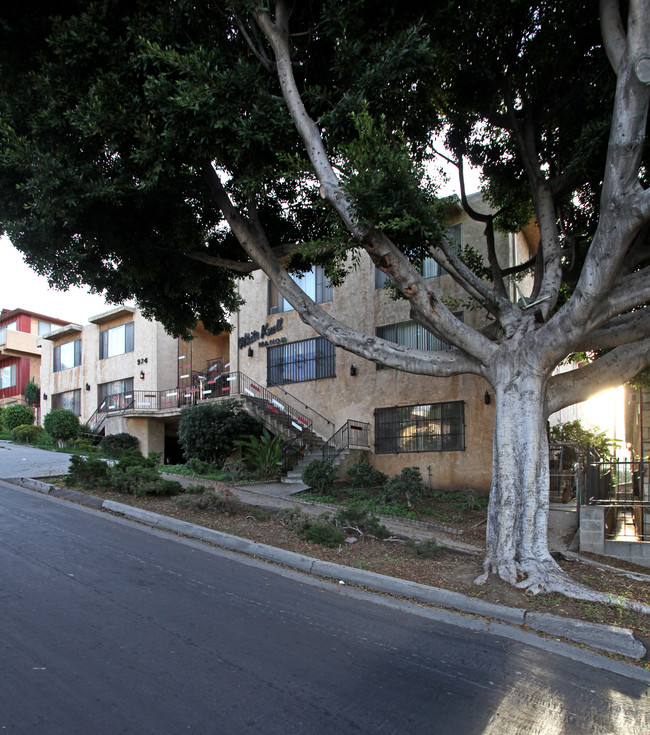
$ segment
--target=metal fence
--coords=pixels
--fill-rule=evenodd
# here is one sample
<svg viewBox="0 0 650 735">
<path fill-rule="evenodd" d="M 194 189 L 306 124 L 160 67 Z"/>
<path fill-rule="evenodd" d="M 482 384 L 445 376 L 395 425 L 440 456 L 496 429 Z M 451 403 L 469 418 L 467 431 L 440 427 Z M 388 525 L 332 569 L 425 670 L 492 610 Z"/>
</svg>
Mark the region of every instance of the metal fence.
<svg viewBox="0 0 650 735">
<path fill-rule="evenodd" d="M 586 503 L 605 506 L 605 539 L 612 540 L 650 541 L 650 460 L 618 461 L 605 461 L 590 455 L 586 466 Z"/>
</svg>

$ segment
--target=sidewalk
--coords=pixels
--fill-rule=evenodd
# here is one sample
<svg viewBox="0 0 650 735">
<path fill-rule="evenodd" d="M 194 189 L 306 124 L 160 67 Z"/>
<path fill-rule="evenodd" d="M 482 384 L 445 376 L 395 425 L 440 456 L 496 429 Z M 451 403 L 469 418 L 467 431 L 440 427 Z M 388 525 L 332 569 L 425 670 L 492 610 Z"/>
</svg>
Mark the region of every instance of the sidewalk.
<svg viewBox="0 0 650 735">
<path fill-rule="evenodd" d="M 103 499 L 27 478 L 9 480 L 23 487 L 113 513 L 154 528 L 172 532 L 307 573 L 334 580 L 343 585 L 353 585 L 472 615 L 471 625 L 482 627 L 500 635 L 515 635 L 512 625 L 558 637 L 598 650 L 614 653 L 638 660 L 646 655 L 645 646 L 627 629 L 513 608 L 442 589 L 328 562 L 234 536 L 125 504 Z M 316 515 L 331 506 L 302 503 L 288 494 L 286 487 L 273 484 L 230 488 L 240 501 L 247 504 L 276 509 L 300 504 L 305 511 Z M 436 538 L 440 543 L 460 551 L 481 554 L 480 550 L 442 533 L 431 524 L 390 518 L 391 530 L 411 538 Z M 629 676 L 632 667 L 614 661 L 592 665 L 617 666 Z M 650 684 L 650 672 L 638 668 L 639 675 Z M 196 478 L 181 478 L 188 483 L 196 484 Z M 539 646 L 549 639 L 540 639 Z M 212 484 L 206 480 L 200 484 Z"/>
</svg>

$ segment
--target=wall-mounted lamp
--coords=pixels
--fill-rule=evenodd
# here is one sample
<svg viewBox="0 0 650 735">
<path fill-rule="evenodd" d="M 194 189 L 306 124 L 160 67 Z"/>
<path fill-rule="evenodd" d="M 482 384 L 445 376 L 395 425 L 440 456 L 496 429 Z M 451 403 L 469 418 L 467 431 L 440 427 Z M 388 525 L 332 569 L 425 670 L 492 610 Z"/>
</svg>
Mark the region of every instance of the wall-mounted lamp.
<svg viewBox="0 0 650 735">
<path fill-rule="evenodd" d="M 47 400 L 48 397 L 47 394 L 43 393 L 42 396 L 43 400 Z"/>
<path fill-rule="evenodd" d="M 86 391 L 90 391 L 91 387 L 90 389 L 90 384 L 88 383 L 85 384 L 85 389 Z"/>
<path fill-rule="evenodd" d="M 350 368 L 350 375 L 352 376 L 356 376 L 357 374 L 357 367 L 353 365 L 351 365 Z"/>
<path fill-rule="evenodd" d="M 145 379 L 145 373 L 144 371 L 140 371 L 140 379 L 143 380 Z"/>
<path fill-rule="evenodd" d="M 489 405 L 491 401 L 491 397 L 488 391 L 486 389 L 484 396 L 484 403 L 485 405 Z"/>
<path fill-rule="evenodd" d="M 254 348 L 250 347 L 248 349 L 248 355 L 249 357 L 253 357 L 254 353 L 253 349 Z"/>
</svg>

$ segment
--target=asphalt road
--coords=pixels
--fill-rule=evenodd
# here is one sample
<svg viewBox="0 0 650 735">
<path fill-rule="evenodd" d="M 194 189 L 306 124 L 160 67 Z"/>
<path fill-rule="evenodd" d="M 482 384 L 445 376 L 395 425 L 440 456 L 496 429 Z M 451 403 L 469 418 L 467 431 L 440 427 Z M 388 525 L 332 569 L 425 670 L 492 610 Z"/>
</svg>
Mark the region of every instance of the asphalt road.
<svg viewBox="0 0 650 735">
<path fill-rule="evenodd" d="M 370 601 L 347 596 L 339 586 L 228 553 L 0 482 L 0 733 L 92 734 L 263 733 L 340 733 L 405 733 L 565 735 L 592 733 L 647 734 L 650 730 L 649 685 L 514 641 L 436 622 L 377 596 Z"/>
</svg>

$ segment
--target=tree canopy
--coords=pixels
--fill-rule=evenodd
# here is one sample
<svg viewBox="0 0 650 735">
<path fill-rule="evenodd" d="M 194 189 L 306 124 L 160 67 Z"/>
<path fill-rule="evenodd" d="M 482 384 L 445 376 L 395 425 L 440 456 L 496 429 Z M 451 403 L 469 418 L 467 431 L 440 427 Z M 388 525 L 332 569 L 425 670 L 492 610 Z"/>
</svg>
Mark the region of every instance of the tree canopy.
<svg viewBox="0 0 650 735">
<path fill-rule="evenodd" d="M 532 590 L 561 585 L 545 544 L 547 449 L 543 426 L 549 413 L 634 376 L 650 362 L 649 271 L 650 200 L 647 133 L 650 90 L 650 1 L 601 0 L 599 10 L 589 0 L 514 0 L 489 5 L 475 0 L 387 3 L 376 0 L 280 0 L 265 4 L 250 0 L 143 2 L 65 0 L 49 4 L 50 16 L 37 16 L 14 3 L 0 10 L 0 223 L 31 265 L 60 285 L 85 282 L 117 302 L 130 298 L 176 333 L 186 332 L 199 317 L 213 332 L 227 325 L 228 314 L 239 305 L 236 282 L 261 267 L 306 322 L 337 346 L 390 366 L 438 378 L 468 372 L 484 377 L 496 390 L 495 456 L 486 568 L 513 582 L 524 573 Z M 456 349 L 435 353 L 405 349 L 341 323 L 306 296 L 286 272 L 321 262 L 335 283 L 351 270 L 363 249 L 409 302 L 412 318 Z M 473 211 L 463 193 L 462 202 L 469 215 L 485 223 L 487 262 L 470 258 L 444 237 L 446 202 L 436 197 L 436 182 L 430 173 L 441 134 L 462 177 L 466 161 L 482 167 L 490 211 Z M 485 313 L 486 327 L 480 330 L 458 320 L 417 266 L 430 254 Z M 535 258 L 513 269 L 499 262 L 494 246 L 494 229 L 512 230 L 532 222 L 540 235 Z M 509 298 L 508 281 L 528 267 L 535 283 L 526 304 Z M 553 376 L 554 367 L 574 352 L 587 352 L 595 359 L 579 370 Z"/>
</svg>

